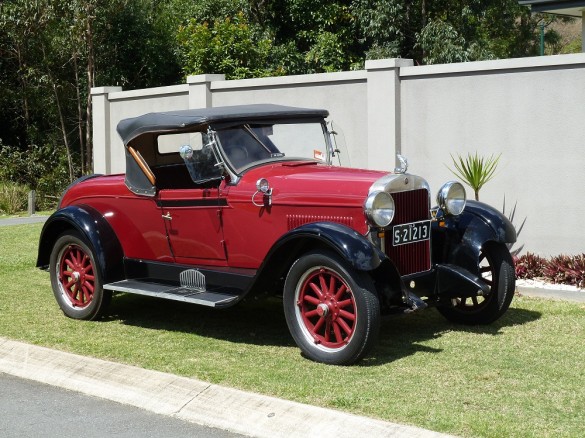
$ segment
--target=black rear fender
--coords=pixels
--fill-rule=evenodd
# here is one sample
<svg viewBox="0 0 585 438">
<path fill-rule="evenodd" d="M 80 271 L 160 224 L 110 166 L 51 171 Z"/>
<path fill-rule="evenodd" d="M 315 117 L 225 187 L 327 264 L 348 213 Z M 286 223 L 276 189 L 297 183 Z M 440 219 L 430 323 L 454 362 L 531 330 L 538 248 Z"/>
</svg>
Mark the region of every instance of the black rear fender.
<svg viewBox="0 0 585 438">
<path fill-rule="evenodd" d="M 109 224 L 100 213 L 91 207 L 84 205 L 67 206 L 57 211 L 46 221 L 40 236 L 38 256 L 36 266 L 42 269 L 48 269 L 51 253 L 58 237 L 65 232 L 76 232 L 83 237 L 93 250 L 97 263 L 101 270 L 102 277 L 105 283 L 124 279 L 123 256 L 123 250 L 114 232 Z"/>
</svg>

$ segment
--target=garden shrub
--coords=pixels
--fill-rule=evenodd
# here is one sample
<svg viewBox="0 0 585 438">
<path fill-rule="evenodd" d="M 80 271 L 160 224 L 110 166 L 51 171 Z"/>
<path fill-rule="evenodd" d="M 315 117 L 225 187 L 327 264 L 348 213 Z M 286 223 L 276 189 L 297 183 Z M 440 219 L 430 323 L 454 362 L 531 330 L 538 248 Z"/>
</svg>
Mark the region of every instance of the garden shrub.
<svg viewBox="0 0 585 438">
<path fill-rule="evenodd" d="M 568 284 L 583 288 L 585 287 L 585 254 L 573 256 L 559 255 L 549 260 L 544 270 L 545 278 L 554 283 Z"/>
<path fill-rule="evenodd" d="M 0 212 L 7 214 L 14 214 L 20 211 L 26 210 L 28 201 L 29 188 L 23 185 L 11 182 L 0 182 Z"/>
<path fill-rule="evenodd" d="M 527 253 L 519 257 L 515 258 L 515 265 L 516 277 L 519 279 L 525 279 L 540 278 L 544 277 L 544 269 L 547 263 L 546 259 L 540 256 L 531 253 Z"/>
<path fill-rule="evenodd" d="M 542 279 L 552 283 L 573 285 L 581 288 L 585 288 L 585 254 L 575 255 L 571 256 L 567 255 L 560 255 L 547 259 L 531 253 L 527 253 L 514 259 L 516 276 L 519 279 Z"/>
<path fill-rule="evenodd" d="M 48 210 L 55 207 L 62 192 L 70 183 L 66 153 L 63 147 L 48 144 L 43 146 L 31 145 L 25 150 L 0 143 L 0 181 L 8 181 L 28 187 L 37 192 L 37 209 Z"/>
</svg>

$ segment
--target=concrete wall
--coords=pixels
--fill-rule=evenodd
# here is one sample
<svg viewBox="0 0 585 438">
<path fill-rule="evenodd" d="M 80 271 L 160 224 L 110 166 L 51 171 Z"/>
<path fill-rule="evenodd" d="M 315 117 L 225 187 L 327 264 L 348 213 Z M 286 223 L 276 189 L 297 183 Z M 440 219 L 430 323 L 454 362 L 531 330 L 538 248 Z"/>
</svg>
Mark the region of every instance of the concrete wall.
<svg viewBox="0 0 585 438">
<path fill-rule="evenodd" d="M 526 250 L 544 255 L 585 253 L 585 231 L 579 224 L 585 214 L 585 155 L 582 122 L 585 118 L 585 54 L 556 56 L 429 66 L 413 66 L 412 61 L 403 59 L 368 61 L 364 71 L 230 81 L 225 81 L 222 75 L 205 75 L 189 77 L 186 85 L 125 92 L 118 88 L 97 88 L 93 90 L 94 114 L 94 171 L 105 173 L 124 172 L 123 147 L 114 129 L 119 120 L 148 112 L 249 103 L 266 103 L 327 108 L 331 114 L 330 118 L 342 127 L 353 166 L 391 171 L 395 165 L 395 153 L 400 152 L 409 158 L 409 171 L 427 177 L 434 194 L 444 181 L 455 178 L 446 167 L 452 166 L 451 155 L 478 151 L 481 155 L 502 154 L 496 177 L 481 190 L 479 198 L 501 209 L 505 197 L 507 211 L 516 205 L 515 225 L 527 219 L 517 244 Z"/>
</svg>

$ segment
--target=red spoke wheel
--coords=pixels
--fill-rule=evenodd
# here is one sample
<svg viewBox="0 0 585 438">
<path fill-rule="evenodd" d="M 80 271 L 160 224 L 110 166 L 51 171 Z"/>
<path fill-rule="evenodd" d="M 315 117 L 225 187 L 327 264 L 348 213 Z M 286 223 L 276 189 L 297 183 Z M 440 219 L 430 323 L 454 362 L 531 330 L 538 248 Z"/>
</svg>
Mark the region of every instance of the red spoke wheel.
<svg viewBox="0 0 585 438">
<path fill-rule="evenodd" d="M 57 239 L 51 254 L 50 265 L 51 281 L 54 294 L 61 309 L 67 316 L 77 319 L 96 319 L 108 305 L 112 294 L 102 289 L 101 277 L 93 252 L 78 233 L 70 232 L 62 235 Z"/>
<path fill-rule="evenodd" d="M 371 278 L 363 272 L 353 269 L 346 261 L 327 251 L 306 254 L 294 263 L 286 279 L 284 293 L 284 304 L 285 314 L 290 331 L 297 344 L 306 356 L 315 361 L 340 365 L 348 365 L 361 359 L 374 344 L 378 334 L 380 314 L 379 304 Z"/>
<path fill-rule="evenodd" d="M 511 304 L 515 290 L 515 275 L 513 261 L 508 249 L 502 244 L 491 243 L 484 246 L 480 254 L 478 266 L 478 273 L 490 288 L 490 292 L 483 296 L 478 296 L 457 298 L 453 300 L 452 306 L 446 306 L 442 305 L 437 307 L 440 313 L 452 322 L 471 325 L 476 324 L 488 324 L 496 320 L 504 314 Z"/>
</svg>

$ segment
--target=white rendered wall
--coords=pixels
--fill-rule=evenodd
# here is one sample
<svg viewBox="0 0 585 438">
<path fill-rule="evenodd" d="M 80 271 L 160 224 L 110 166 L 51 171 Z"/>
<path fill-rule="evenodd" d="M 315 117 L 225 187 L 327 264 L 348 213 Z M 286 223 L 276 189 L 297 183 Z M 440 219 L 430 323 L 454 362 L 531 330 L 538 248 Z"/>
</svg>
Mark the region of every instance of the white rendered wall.
<svg viewBox="0 0 585 438">
<path fill-rule="evenodd" d="M 94 172 L 99 173 L 124 172 L 124 151 L 115 127 L 120 120 L 149 112 L 254 103 L 270 103 L 328 109 L 332 120 L 342 127 L 353 166 L 391 171 L 395 166 L 394 155 L 399 151 L 409 159 L 409 172 L 428 178 L 434 195 L 443 182 L 455 178 L 445 166 L 452 166 L 450 154 L 478 153 L 483 156 L 502 154 L 496 177 L 481 190 L 480 199 L 501 210 L 505 196 L 507 211 L 516 205 L 516 227 L 526 220 L 517 245 L 524 245 L 524 250 L 544 255 L 585 253 L 585 229 L 580 223 L 585 214 L 585 138 L 583 124 L 585 117 L 585 54 L 556 56 L 427 66 L 412 66 L 412 61 L 403 59 L 368 61 L 363 71 L 229 81 L 221 75 L 202 75 L 189 77 L 184 85 L 132 91 L 105 87 L 92 90 L 94 102 Z"/>
<path fill-rule="evenodd" d="M 453 167 L 450 154 L 478 153 L 482 155 L 502 154 L 496 175 L 480 192 L 480 199 L 500 209 L 505 197 L 507 210 L 517 205 L 514 223 L 518 227 L 526 217 L 526 223 L 519 237 L 518 245 L 524 245 L 525 250 L 545 255 L 585 253 L 585 229 L 582 224 L 585 213 L 585 140 L 583 124 L 585 117 L 585 54 L 537 58 L 467 63 L 463 64 L 406 68 L 401 70 L 402 100 L 402 150 L 410 159 L 411 171 L 427 177 L 434 193 L 445 180 L 455 178 L 445 165 Z M 473 197 L 472 191 L 468 189 L 468 197 Z"/>
<path fill-rule="evenodd" d="M 347 144 L 353 146 L 349 152 L 352 167 L 368 167 L 367 155 L 362 152 L 367 148 L 367 108 L 365 71 L 328 74 L 320 74 L 300 76 L 241 80 L 235 81 L 213 82 L 212 87 L 212 99 L 214 107 L 241 104 L 272 103 L 311 108 L 323 108 L 328 110 L 330 114 L 329 119 L 340 125 L 343 129 Z"/>
</svg>

